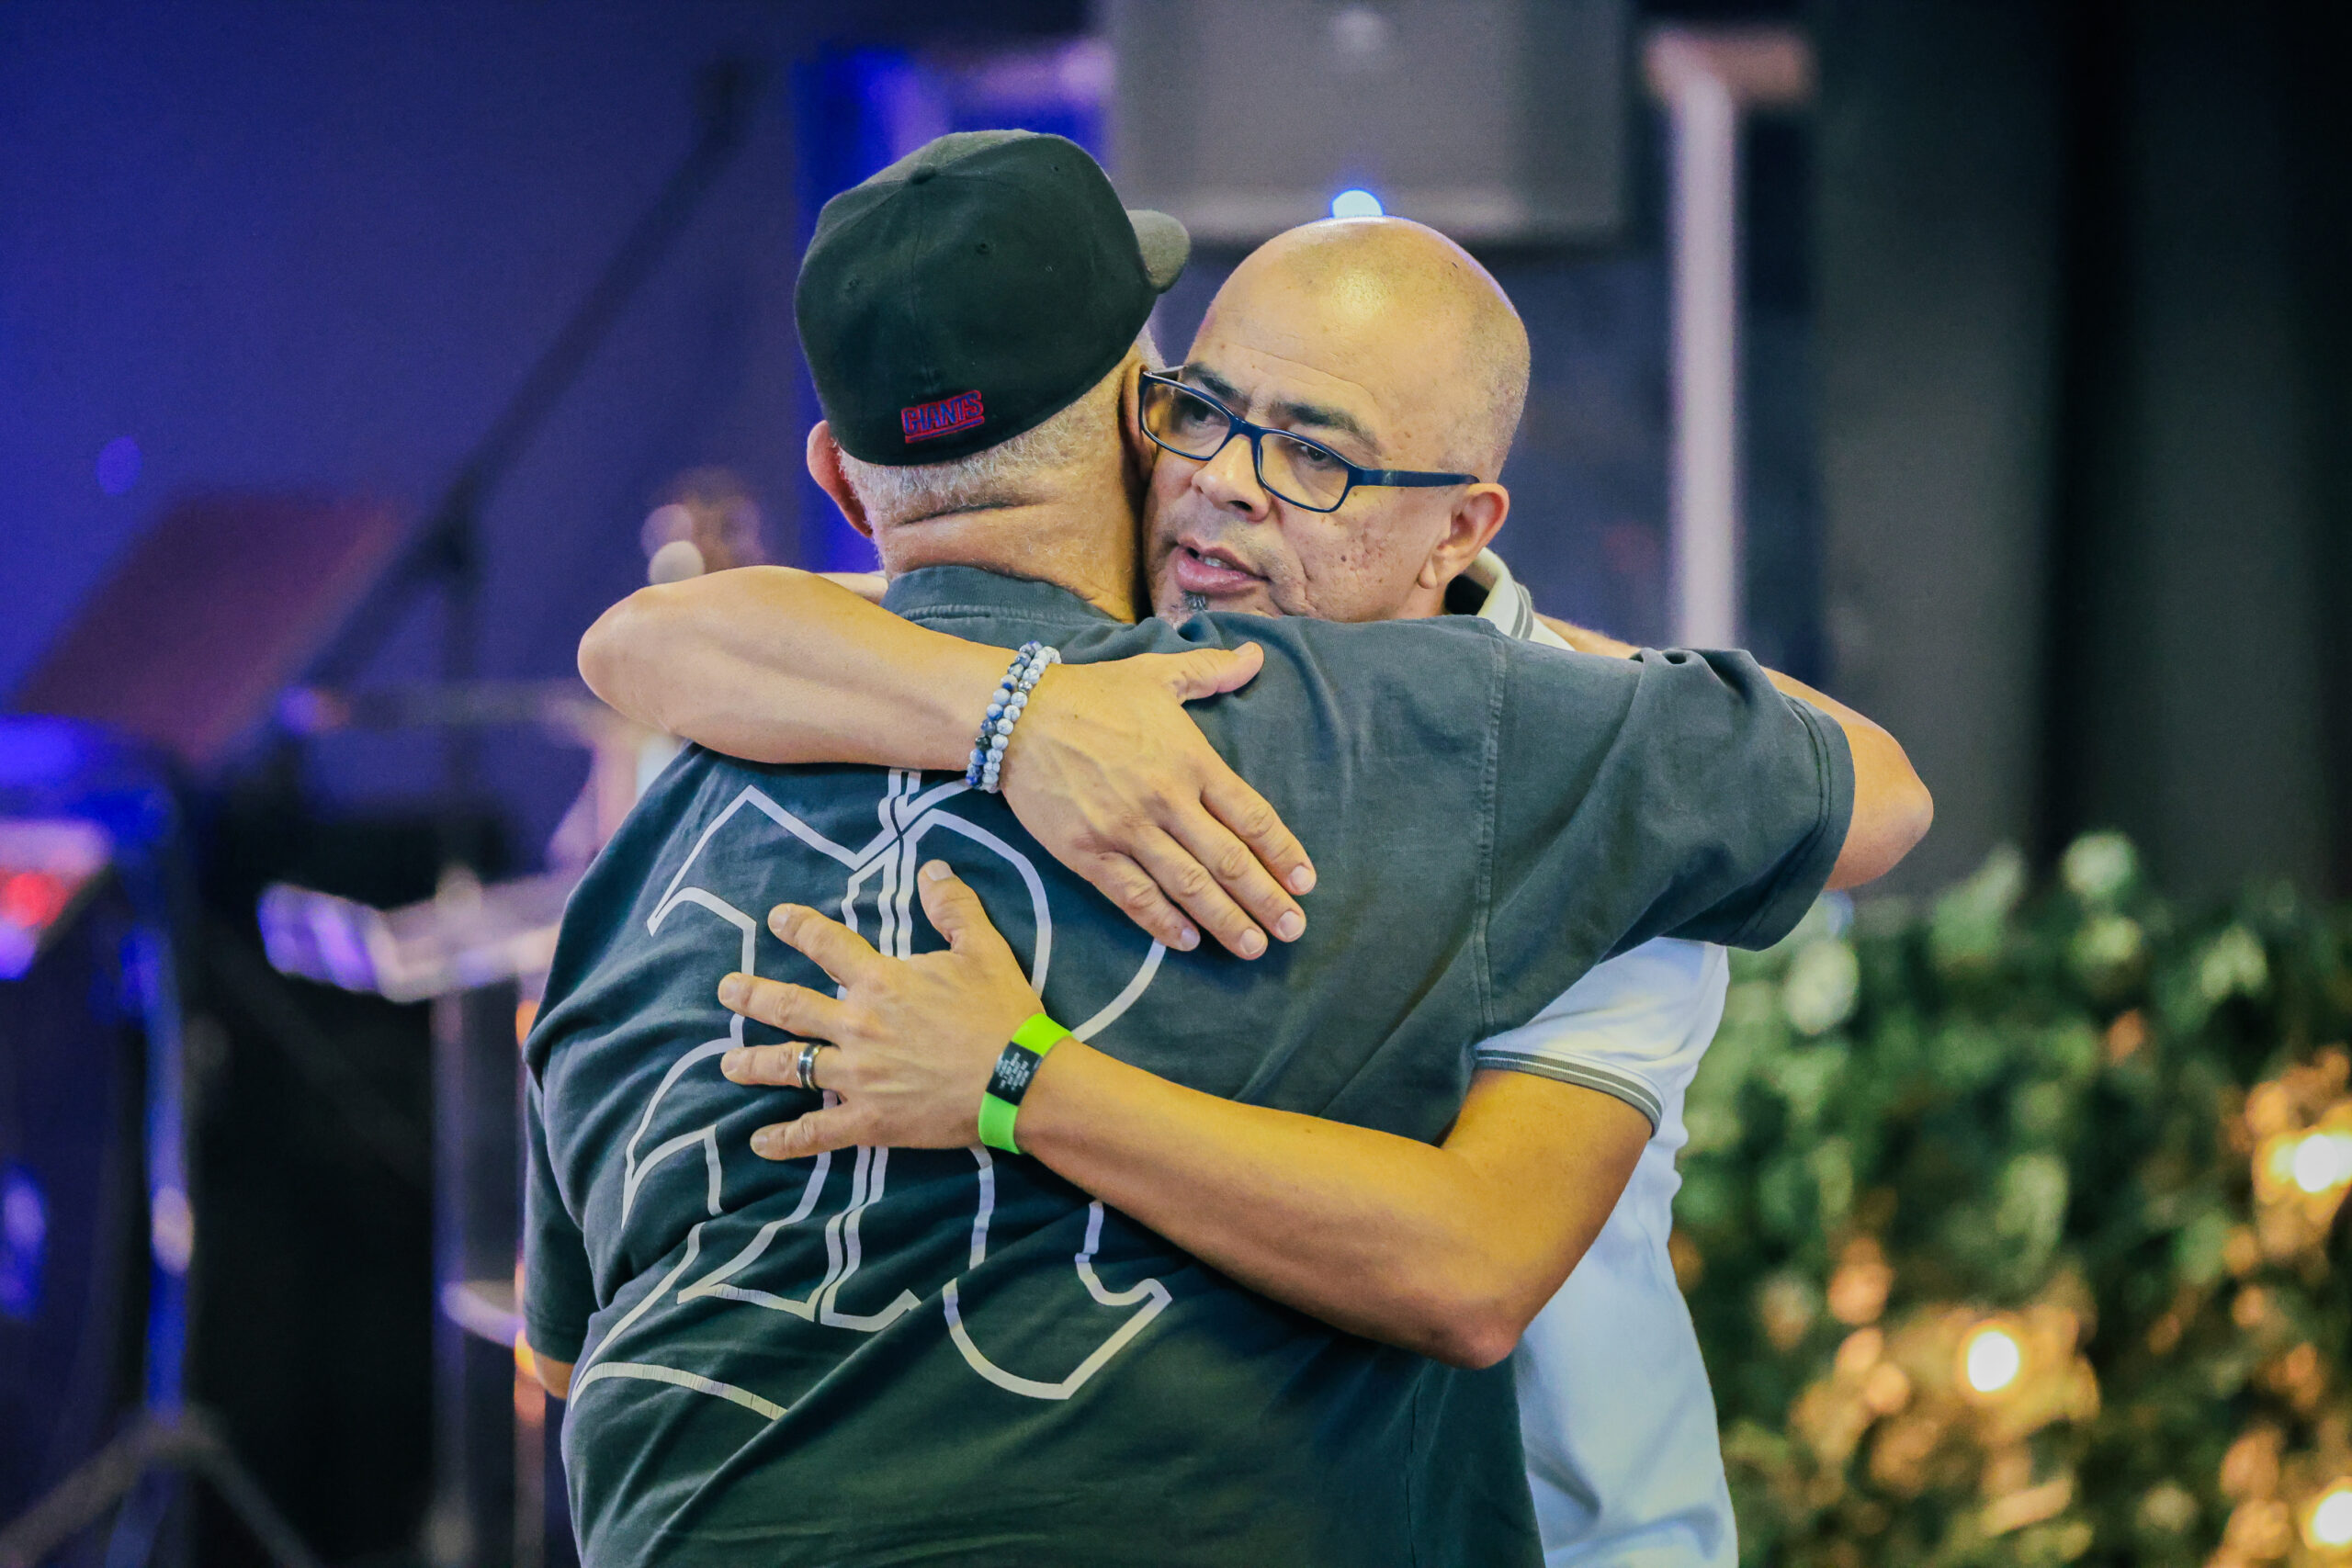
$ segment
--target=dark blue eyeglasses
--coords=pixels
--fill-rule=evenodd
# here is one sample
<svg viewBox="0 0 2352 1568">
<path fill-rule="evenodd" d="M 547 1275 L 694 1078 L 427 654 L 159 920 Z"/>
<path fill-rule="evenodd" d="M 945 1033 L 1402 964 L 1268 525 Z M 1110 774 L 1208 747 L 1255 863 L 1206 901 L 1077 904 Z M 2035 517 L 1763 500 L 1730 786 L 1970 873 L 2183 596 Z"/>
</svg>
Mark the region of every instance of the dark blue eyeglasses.
<svg viewBox="0 0 2352 1568">
<path fill-rule="evenodd" d="M 1289 504 L 1317 513 L 1335 512 L 1357 486 L 1435 488 L 1479 482 L 1476 474 L 1366 468 L 1354 464 L 1318 441 L 1243 421 L 1210 394 L 1167 377 L 1147 372 L 1141 378 L 1140 403 L 1144 430 L 1161 448 L 1196 462 L 1213 459 L 1236 434 L 1250 441 L 1257 480 L 1263 489 Z"/>
</svg>

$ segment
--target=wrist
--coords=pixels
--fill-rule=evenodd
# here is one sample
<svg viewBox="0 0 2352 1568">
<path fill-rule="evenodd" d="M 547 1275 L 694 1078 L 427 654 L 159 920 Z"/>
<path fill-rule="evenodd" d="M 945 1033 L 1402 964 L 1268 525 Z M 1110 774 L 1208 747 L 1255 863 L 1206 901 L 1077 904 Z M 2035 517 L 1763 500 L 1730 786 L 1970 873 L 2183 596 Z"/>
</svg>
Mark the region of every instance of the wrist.
<svg viewBox="0 0 2352 1568">
<path fill-rule="evenodd" d="M 1017 1114 L 1017 1140 L 1022 1153 L 1050 1166 L 1066 1145 L 1072 1130 L 1083 1125 L 1082 1107 L 1086 1103 L 1089 1083 L 1109 1059 L 1071 1034 L 1058 1042 L 1036 1068 Z"/>
<path fill-rule="evenodd" d="M 1026 1152 L 1019 1141 L 1019 1118 L 1030 1090 L 1046 1061 L 1060 1045 L 1074 1039 L 1069 1031 L 1042 1011 L 1030 1013 L 1013 1031 L 995 1059 L 978 1110 L 977 1131 L 980 1144 L 1015 1156 Z"/>
<path fill-rule="evenodd" d="M 1041 681 L 1060 660 L 1059 650 L 1033 639 L 1019 648 L 991 694 L 967 761 L 966 783 L 970 786 L 991 794 L 1002 791 L 1002 774 L 1012 738 Z"/>
<path fill-rule="evenodd" d="M 973 745 L 974 734 L 1003 675 L 1007 654 L 992 646 L 946 638 L 953 645 L 935 664 L 920 677 L 922 688 L 919 695 L 925 716 L 922 767 L 927 770 L 965 772 Z"/>
<path fill-rule="evenodd" d="M 1069 694 L 1069 668 L 1057 661 L 1043 671 L 1028 694 L 1030 700 L 1009 739 L 1000 768 L 1000 789 L 1007 789 L 1020 763 L 1019 760 L 1031 754 L 1041 742 L 1050 749 L 1051 736 L 1065 705 L 1060 699 Z"/>
</svg>

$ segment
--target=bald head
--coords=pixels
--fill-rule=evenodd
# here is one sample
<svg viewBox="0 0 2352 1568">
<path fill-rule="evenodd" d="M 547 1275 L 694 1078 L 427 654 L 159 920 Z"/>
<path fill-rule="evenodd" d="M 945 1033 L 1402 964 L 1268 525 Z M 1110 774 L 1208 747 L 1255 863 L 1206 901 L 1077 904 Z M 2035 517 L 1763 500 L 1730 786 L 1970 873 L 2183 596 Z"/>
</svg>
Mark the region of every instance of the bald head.
<svg viewBox="0 0 2352 1568">
<path fill-rule="evenodd" d="M 1354 484 L 1333 509 L 1317 512 L 1258 468 L 1262 446 L 1229 440 L 1212 456 L 1187 458 L 1177 446 L 1156 458 L 1148 491 L 1147 568 L 1159 610 L 1172 616 L 1209 607 L 1352 621 L 1442 614 L 1446 586 L 1473 562 L 1509 514 L 1509 491 L 1498 481 L 1523 407 L 1530 363 L 1526 332 L 1494 278 L 1453 242 L 1420 224 L 1385 218 L 1317 222 L 1278 236 L 1247 258 L 1218 289 L 1179 376 L 1244 420 L 1314 441 L 1360 469 L 1395 471 L 1399 480 Z"/>
<path fill-rule="evenodd" d="M 1282 310 L 1328 355 L 1338 350 L 1361 371 L 1358 380 L 1401 403 L 1427 400 L 1448 462 L 1490 479 L 1498 477 L 1523 412 L 1530 362 L 1527 334 L 1517 312 L 1493 276 L 1461 246 L 1435 230 L 1406 219 L 1384 217 L 1318 221 L 1280 234 L 1245 259 L 1226 284 L 1210 310 Z"/>
</svg>

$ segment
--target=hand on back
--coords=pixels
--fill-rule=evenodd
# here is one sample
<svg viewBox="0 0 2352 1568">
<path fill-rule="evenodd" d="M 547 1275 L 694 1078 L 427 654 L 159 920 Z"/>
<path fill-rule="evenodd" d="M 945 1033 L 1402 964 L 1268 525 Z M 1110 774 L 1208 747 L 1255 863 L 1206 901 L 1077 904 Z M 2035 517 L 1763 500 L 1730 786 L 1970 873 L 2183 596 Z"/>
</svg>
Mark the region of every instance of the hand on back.
<svg viewBox="0 0 2352 1568">
<path fill-rule="evenodd" d="M 718 999 L 734 1011 L 797 1037 L 792 1043 L 730 1049 L 721 1059 L 723 1076 L 741 1084 L 798 1087 L 802 1041 L 827 1042 L 813 1062 L 813 1085 L 831 1096 L 826 1108 L 756 1131 L 751 1144 L 763 1157 L 789 1160 L 855 1145 L 944 1148 L 975 1143 L 980 1100 L 999 1055 L 1017 1028 L 1041 1007 L 1014 955 L 984 913 L 977 896 L 940 862 L 930 862 L 916 879 L 926 915 L 949 943 L 948 949 L 905 959 L 885 957 L 850 929 L 805 907 L 782 904 L 770 912 L 768 924 L 777 938 L 815 963 L 842 988 L 838 998 L 801 987 L 736 973 L 721 982 Z"/>
<path fill-rule="evenodd" d="M 1237 649 L 1204 649 L 1182 654 L 1150 654 L 1099 663 L 1055 665 L 1039 683 L 1012 735 L 1001 777 L 1005 798 L 1023 825 L 1055 858 L 1088 880 L 1159 941 L 1181 951 L 1197 946 L 1201 930 L 1245 959 L 1266 952 L 1268 933 L 1288 942 L 1305 931 L 1305 916 L 1293 896 L 1311 891 L 1316 876 L 1307 855 L 1271 806 L 1227 764 L 1183 710 L 1186 702 L 1238 689 L 1262 668 L 1263 649 L 1250 643 Z"/>
</svg>

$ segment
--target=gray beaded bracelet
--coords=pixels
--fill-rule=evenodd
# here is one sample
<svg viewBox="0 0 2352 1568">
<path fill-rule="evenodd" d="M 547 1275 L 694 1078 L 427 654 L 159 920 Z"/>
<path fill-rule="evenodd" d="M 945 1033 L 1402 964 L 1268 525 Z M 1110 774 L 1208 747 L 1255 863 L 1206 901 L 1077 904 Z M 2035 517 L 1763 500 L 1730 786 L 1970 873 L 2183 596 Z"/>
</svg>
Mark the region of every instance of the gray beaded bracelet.
<svg viewBox="0 0 2352 1568">
<path fill-rule="evenodd" d="M 966 784 L 990 793 L 1000 793 L 1002 760 L 1015 724 L 1027 705 L 1032 692 L 1048 667 L 1060 660 L 1059 650 L 1033 640 L 1019 649 L 990 702 L 969 758 Z"/>
</svg>

